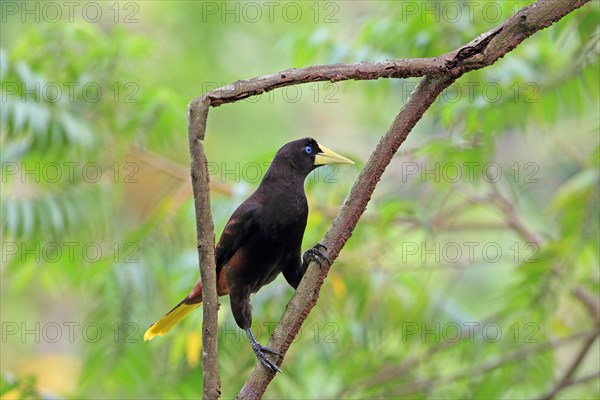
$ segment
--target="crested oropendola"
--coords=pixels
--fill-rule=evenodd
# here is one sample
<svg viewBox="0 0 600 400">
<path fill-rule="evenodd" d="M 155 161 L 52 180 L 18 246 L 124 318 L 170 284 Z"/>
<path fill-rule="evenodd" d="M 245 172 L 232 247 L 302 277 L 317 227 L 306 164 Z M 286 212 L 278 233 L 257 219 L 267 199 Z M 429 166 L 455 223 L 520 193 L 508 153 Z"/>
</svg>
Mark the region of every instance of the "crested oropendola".
<svg viewBox="0 0 600 400">
<path fill-rule="evenodd" d="M 295 290 L 298 286 L 311 259 L 320 263 L 327 258 L 318 250 L 323 245 L 316 245 L 301 256 L 301 246 L 308 215 L 308 206 L 304 188 L 304 180 L 311 171 L 320 166 L 330 164 L 354 164 L 350 160 L 328 149 L 311 138 L 305 138 L 288 143 L 279 150 L 256 191 L 235 210 L 227 223 L 216 247 L 217 293 L 221 296 L 229 294 L 232 312 L 237 325 L 247 333 L 254 352 L 263 365 L 273 371 L 280 371 L 276 364 L 266 357 L 265 353 L 280 355 L 273 350 L 257 342 L 251 331 L 252 316 L 249 296 L 275 279 L 280 272 Z M 144 341 L 164 335 L 202 302 L 202 284 L 200 280 L 190 293 L 176 306 L 144 333 Z"/>
</svg>

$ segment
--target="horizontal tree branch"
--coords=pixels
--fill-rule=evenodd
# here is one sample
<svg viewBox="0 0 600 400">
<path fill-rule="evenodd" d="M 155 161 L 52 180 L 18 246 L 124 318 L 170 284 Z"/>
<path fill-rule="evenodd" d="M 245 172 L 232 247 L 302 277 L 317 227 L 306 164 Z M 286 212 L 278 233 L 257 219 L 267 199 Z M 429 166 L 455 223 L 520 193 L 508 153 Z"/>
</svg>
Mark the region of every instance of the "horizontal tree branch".
<svg viewBox="0 0 600 400">
<path fill-rule="evenodd" d="M 427 75 L 449 74 L 459 76 L 469 71 L 491 65 L 532 34 L 551 25 L 590 0 L 542 0 L 525 7 L 504 23 L 474 39 L 460 48 L 439 56 L 430 58 L 415 58 L 391 60 L 376 62 L 345 63 L 312 66 L 301 68 L 295 68 L 236 82 L 213 90 L 191 102 L 191 108 L 196 108 L 202 101 L 208 101 L 212 107 L 234 102 L 283 87 L 314 82 L 326 81 L 335 82 L 349 80 L 375 80 L 381 78 L 397 78 L 420 77 Z"/>
<path fill-rule="evenodd" d="M 404 59 L 375 62 L 365 62 L 345 64 L 341 63 L 337 64 L 321 65 L 290 69 L 276 73 L 257 77 L 247 80 L 241 80 L 210 92 L 205 95 L 210 99 L 212 107 L 223 104 L 237 101 L 283 87 L 314 82 L 327 81 L 333 82 L 349 80 L 375 80 L 381 78 L 403 78 L 421 76 L 427 74 L 434 75 L 447 71 L 446 61 L 441 58 L 416 58 L 414 59 Z"/>
</svg>

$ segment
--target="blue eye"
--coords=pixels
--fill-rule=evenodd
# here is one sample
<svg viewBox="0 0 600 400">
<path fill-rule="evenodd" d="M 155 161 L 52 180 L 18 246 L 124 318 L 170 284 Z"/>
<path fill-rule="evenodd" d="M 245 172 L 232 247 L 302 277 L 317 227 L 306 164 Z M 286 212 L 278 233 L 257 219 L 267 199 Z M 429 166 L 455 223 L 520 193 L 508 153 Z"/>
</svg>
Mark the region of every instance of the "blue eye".
<svg viewBox="0 0 600 400">
<path fill-rule="evenodd" d="M 312 152 L 312 148 L 310 146 L 306 146 L 305 148 L 305 152 L 308 154 L 311 154 Z"/>
</svg>

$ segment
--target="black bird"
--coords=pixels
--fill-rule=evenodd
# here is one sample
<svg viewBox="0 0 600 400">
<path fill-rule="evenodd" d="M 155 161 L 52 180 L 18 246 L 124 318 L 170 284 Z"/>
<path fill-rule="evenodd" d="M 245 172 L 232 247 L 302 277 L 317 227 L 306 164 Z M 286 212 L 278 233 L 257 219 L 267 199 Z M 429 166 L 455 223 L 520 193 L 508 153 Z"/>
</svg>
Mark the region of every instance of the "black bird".
<svg viewBox="0 0 600 400">
<path fill-rule="evenodd" d="M 265 285 L 273 281 L 280 272 L 295 290 L 298 286 L 311 259 L 321 262 L 328 259 L 320 252 L 318 245 L 309 250 L 301 258 L 301 245 L 308 217 L 308 206 L 304 188 L 304 180 L 311 171 L 320 166 L 328 164 L 354 164 L 351 160 L 337 154 L 310 138 L 305 138 L 288 143 L 279 150 L 257 190 L 235 210 L 224 229 L 216 248 L 217 290 L 219 296 L 229 294 L 231 307 L 237 325 L 247 333 L 256 356 L 264 366 L 272 371 L 281 371 L 264 353 L 279 354 L 256 341 L 251 331 L 252 318 L 249 297 Z M 202 282 L 200 281 L 180 303 L 145 332 L 144 341 L 166 333 L 202 303 Z"/>
</svg>

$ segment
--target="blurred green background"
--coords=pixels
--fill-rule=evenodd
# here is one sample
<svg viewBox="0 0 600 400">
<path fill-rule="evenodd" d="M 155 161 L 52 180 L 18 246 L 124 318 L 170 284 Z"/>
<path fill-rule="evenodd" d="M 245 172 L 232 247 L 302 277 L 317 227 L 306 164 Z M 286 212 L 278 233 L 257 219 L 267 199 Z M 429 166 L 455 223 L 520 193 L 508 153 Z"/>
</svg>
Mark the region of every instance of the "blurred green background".
<svg viewBox="0 0 600 400">
<path fill-rule="evenodd" d="M 149 1 L 139 2 L 2 2 L 0 69 L 2 88 L 0 141 L 2 164 L 1 365 L 3 398 L 201 398 L 200 311 L 196 312 L 168 335 L 144 344 L 143 331 L 188 293 L 199 277 L 187 146 L 186 105 L 206 91 L 231 82 L 294 67 L 317 64 L 434 56 L 453 50 L 506 19 L 529 1 L 471 2 L 438 1 L 238 2 Z M 589 309 L 599 302 L 599 3 L 595 1 L 529 39 L 491 67 L 465 75 L 438 99 L 406 141 L 383 177 L 364 216 L 331 271 L 318 301 L 265 398 L 534 398 L 550 391 L 565 373 L 588 338 L 597 335 L 598 319 Z M 291 140 L 309 135 L 358 164 L 311 174 L 306 185 L 311 211 L 303 249 L 320 241 L 365 161 L 418 80 L 316 83 L 284 89 L 210 110 L 206 144 L 212 183 L 212 202 L 217 238 L 230 213 L 256 187 L 277 148 Z M 221 299 L 219 356 L 223 398 L 235 397 L 256 359 L 231 315 L 228 298 Z M 255 336 L 264 343 L 294 292 L 281 277 L 252 298 Z M 595 399 L 600 396 L 598 343 L 592 345 L 559 398 Z"/>
</svg>

